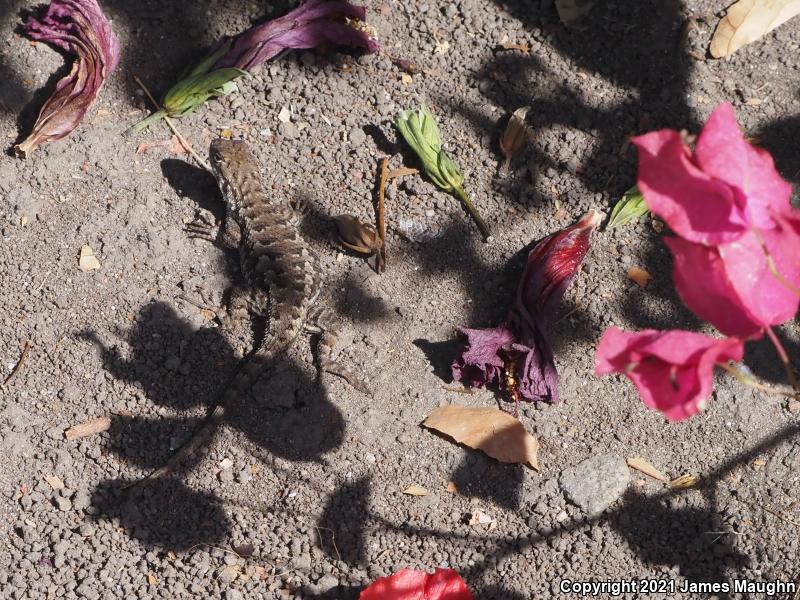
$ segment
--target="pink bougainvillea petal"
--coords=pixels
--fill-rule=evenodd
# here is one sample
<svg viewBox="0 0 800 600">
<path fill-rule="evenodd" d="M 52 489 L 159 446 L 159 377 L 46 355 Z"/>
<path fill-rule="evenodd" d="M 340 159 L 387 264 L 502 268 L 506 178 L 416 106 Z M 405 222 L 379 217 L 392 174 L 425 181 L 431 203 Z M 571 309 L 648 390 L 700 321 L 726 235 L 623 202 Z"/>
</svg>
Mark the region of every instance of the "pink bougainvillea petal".
<svg viewBox="0 0 800 600">
<path fill-rule="evenodd" d="M 771 228 L 774 224 L 769 212 L 784 212 L 790 210 L 791 186 L 780 177 L 769 154 L 762 150 L 754 148 L 743 136 L 736 119 L 733 109 L 730 104 L 725 103 L 717 107 L 709 118 L 698 139 L 695 152 L 698 164 L 704 173 L 733 187 L 746 199 L 746 210 L 753 226 L 764 229 Z"/>
<path fill-rule="evenodd" d="M 673 253 L 673 280 L 679 295 L 686 306 L 698 317 L 709 322 L 725 335 L 746 338 L 757 338 L 762 334 L 764 325 L 748 310 L 729 280 L 725 263 L 716 248 L 693 243 L 676 237 L 663 239 Z"/>
<path fill-rule="evenodd" d="M 754 319 L 764 326 L 780 324 L 790 319 L 797 313 L 800 297 L 777 278 L 770 270 L 766 255 L 756 232 L 752 231 L 735 242 L 718 247 L 718 252 L 725 265 L 726 273 L 733 289 Z M 790 228 L 780 226 L 759 233 L 774 261 L 778 272 L 796 288 L 800 283 L 800 237 Z"/>
<path fill-rule="evenodd" d="M 26 24 L 26 32 L 32 39 L 46 42 L 77 56 L 71 71 L 57 83 L 54 93 L 44 104 L 31 133 L 24 141 L 15 147 L 16 154 L 23 158 L 43 143 L 64 138 L 76 128 L 96 100 L 107 78 L 119 62 L 120 46 L 108 20 L 95 0 L 52 0 L 41 17 L 31 17 Z"/>
<path fill-rule="evenodd" d="M 718 362 L 742 360 L 743 342 L 737 338 L 717 339 L 697 333 L 675 330 L 662 332 L 647 330 L 636 333 L 625 332 L 612 326 L 602 336 L 596 355 L 596 374 L 623 373 L 636 385 L 645 406 L 661 411 L 667 419 L 674 420 L 686 419 L 702 410 L 711 392 L 714 365 Z"/>
<path fill-rule="evenodd" d="M 424 571 L 404 569 L 388 577 L 380 578 L 360 593 L 359 600 L 473 600 L 473 597 L 463 580 L 454 569 L 437 569 L 432 575 Z"/>
<path fill-rule="evenodd" d="M 708 245 L 713 245 L 733 241 L 745 233 L 747 224 L 743 201 L 729 186 L 712 178 L 695 165 L 678 132 L 670 130 L 661 130 L 637 137 L 632 140 L 639 150 L 639 167 L 637 184 L 650 210 L 665 221 L 676 234 L 688 240 Z"/>
</svg>

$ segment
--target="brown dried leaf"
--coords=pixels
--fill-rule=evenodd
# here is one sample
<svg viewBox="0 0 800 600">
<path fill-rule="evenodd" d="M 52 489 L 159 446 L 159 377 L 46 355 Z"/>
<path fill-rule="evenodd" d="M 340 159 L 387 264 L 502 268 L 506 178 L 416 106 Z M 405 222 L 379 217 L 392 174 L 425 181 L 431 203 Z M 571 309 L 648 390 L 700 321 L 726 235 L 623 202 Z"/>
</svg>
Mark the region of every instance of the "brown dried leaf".
<svg viewBox="0 0 800 600">
<path fill-rule="evenodd" d="M 637 285 L 642 288 L 646 287 L 646 286 L 652 278 L 652 275 L 647 271 L 641 268 L 633 266 L 627 270 L 627 277 Z"/>
<path fill-rule="evenodd" d="M 419 173 L 419 170 L 415 168 L 405 167 L 401 167 L 389 171 L 387 177 L 388 180 L 408 175 L 415 175 Z"/>
<path fill-rule="evenodd" d="M 530 137 L 531 131 L 526 122 L 526 116 L 531 107 L 525 106 L 514 111 L 509 120 L 505 130 L 500 140 L 500 147 L 506 159 L 504 168 L 507 168 L 513 156 L 519 152 L 525 145 Z"/>
<path fill-rule="evenodd" d="M 429 494 L 428 490 L 423 487 L 416 484 L 412 484 L 412 485 L 403 490 L 403 494 L 415 496 L 425 496 Z"/>
<path fill-rule="evenodd" d="M 560 19 L 564 25 L 572 26 L 591 10 L 596 0 L 555 0 L 555 5 Z"/>
<path fill-rule="evenodd" d="M 481 511 L 476 511 L 471 514 L 468 524 L 471 526 L 482 525 L 488 526 L 488 529 L 494 529 L 496 526 L 496 520 Z"/>
<path fill-rule="evenodd" d="M 449 493 L 455 493 L 457 490 L 456 484 L 452 481 L 448 481 L 447 483 L 446 490 Z"/>
<path fill-rule="evenodd" d="M 529 54 L 531 49 L 530 44 L 526 43 L 516 43 L 502 42 L 500 45 L 503 49 L 508 50 L 516 50 L 524 53 Z"/>
<path fill-rule="evenodd" d="M 152 573 L 148 573 L 147 578 L 148 584 L 152 586 L 152 585 L 156 585 L 158 581 L 156 577 Z"/>
<path fill-rule="evenodd" d="M 53 490 L 59 490 L 64 489 L 64 484 L 60 478 L 54 475 L 45 475 L 43 478 Z"/>
<path fill-rule="evenodd" d="M 371 255 L 381 247 L 381 241 L 377 231 L 372 225 L 362 223 L 357 218 L 350 215 L 341 215 L 334 218 L 341 244 L 348 249 L 360 253 Z"/>
<path fill-rule="evenodd" d="M 728 8 L 727 14 L 720 22 L 711 41 L 710 52 L 713 58 L 725 58 L 743 46 L 756 40 L 800 13 L 800 0 L 740 0 Z"/>
<path fill-rule="evenodd" d="M 478 449 L 500 462 L 526 464 L 538 471 L 538 441 L 527 432 L 519 420 L 507 413 L 495 408 L 472 408 L 454 405 L 450 405 L 433 410 L 424 421 L 423 426 L 440 432 L 471 448 Z"/>
<path fill-rule="evenodd" d="M 87 245 L 83 245 L 80 250 L 79 263 L 79 269 L 82 271 L 87 272 L 91 270 L 95 270 L 100 269 L 100 261 L 94 256 L 92 248 Z"/>
<path fill-rule="evenodd" d="M 673 489 L 685 489 L 695 487 L 699 481 L 699 477 L 695 475 L 690 474 L 686 474 L 679 477 L 669 482 L 669 487 Z"/>
<path fill-rule="evenodd" d="M 65 436 L 67 440 L 71 440 L 87 436 L 106 431 L 111 428 L 111 421 L 110 417 L 105 416 L 103 417 L 98 417 L 77 425 L 71 427 L 65 431 Z"/>
<path fill-rule="evenodd" d="M 628 458 L 626 462 L 629 467 L 647 475 L 655 479 L 665 482 L 669 481 L 667 476 L 661 472 L 648 461 L 646 459 L 639 457 L 634 457 L 632 458 Z"/>
</svg>

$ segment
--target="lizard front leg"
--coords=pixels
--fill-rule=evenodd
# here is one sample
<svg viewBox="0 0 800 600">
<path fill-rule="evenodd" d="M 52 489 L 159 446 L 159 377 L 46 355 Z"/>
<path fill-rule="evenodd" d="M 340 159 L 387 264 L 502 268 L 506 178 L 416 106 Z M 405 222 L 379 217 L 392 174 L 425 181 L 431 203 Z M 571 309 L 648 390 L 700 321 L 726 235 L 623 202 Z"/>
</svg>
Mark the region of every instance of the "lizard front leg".
<svg viewBox="0 0 800 600">
<path fill-rule="evenodd" d="M 199 238 L 213 243 L 226 250 L 238 250 L 241 240 L 241 229 L 236 220 L 229 216 L 226 217 L 221 224 L 210 222 L 205 213 L 200 213 L 193 221 L 186 225 L 185 230 L 190 238 Z"/>
</svg>

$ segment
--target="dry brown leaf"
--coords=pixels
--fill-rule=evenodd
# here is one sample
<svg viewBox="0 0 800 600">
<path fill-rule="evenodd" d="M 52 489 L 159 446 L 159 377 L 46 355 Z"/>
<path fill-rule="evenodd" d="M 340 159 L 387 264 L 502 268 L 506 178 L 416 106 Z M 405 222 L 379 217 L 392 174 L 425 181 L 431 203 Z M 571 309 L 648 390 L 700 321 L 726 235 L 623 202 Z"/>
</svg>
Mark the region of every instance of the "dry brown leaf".
<svg viewBox="0 0 800 600">
<path fill-rule="evenodd" d="M 87 245 L 83 245 L 80 250 L 79 263 L 79 269 L 85 272 L 98 269 L 100 268 L 100 262 L 94 255 L 91 247 Z"/>
<path fill-rule="evenodd" d="M 53 490 L 59 490 L 64 489 L 64 484 L 60 478 L 54 475 L 45 475 L 43 478 Z"/>
<path fill-rule="evenodd" d="M 481 511 L 476 511 L 470 515 L 469 524 L 470 526 L 483 525 L 488 526 L 489 529 L 493 529 L 496 525 L 496 520 Z"/>
<path fill-rule="evenodd" d="M 669 482 L 669 487 L 673 489 L 685 489 L 695 487 L 699 481 L 699 477 L 695 475 L 687 474 L 679 477 Z"/>
<path fill-rule="evenodd" d="M 403 494 L 415 496 L 425 496 L 429 494 L 428 490 L 423 487 L 416 484 L 414 484 L 403 490 Z"/>
<path fill-rule="evenodd" d="M 148 573 L 147 578 L 149 586 L 150 585 L 156 585 L 157 583 L 157 579 L 152 573 Z"/>
<path fill-rule="evenodd" d="M 629 467 L 647 475 L 655 479 L 665 482 L 669 481 L 667 476 L 665 475 L 644 458 L 638 457 L 631 458 L 628 458 L 626 462 Z"/>
<path fill-rule="evenodd" d="M 412 75 L 406 73 L 402 73 L 404 74 L 401 74 L 401 80 L 402 84 L 407 85 L 411 85 L 409 84 L 413 83 L 413 79 Z"/>
<path fill-rule="evenodd" d="M 440 432 L 471 448 L 478 449 L 500 462 L 526 464 L 538 471 L 538 441 L 525 430 L 521 422 L 511 415 L 496 408 L 473 408 L 453 405 L 438 408 L 431 412 L 422 425 Z"/>
<path fill-rule="evenodd" d="M 446 490 L 449 493 L 455 493 L 457 490 L 456 484 L 452 481 L 448 481 L 447 483 Z"/>
<path fill-rule="evenodd" d="M 800 14 L 800 0 L 740 0 L 728 8 L 726 15 L 720 22 L 711 41 L 710 52 L 714 58 L 725 58 L 743 46 L 758 39 L 796 15 Z"/>
<path fill-rule="evenodd" d="M 408 175 L 415 175 L 419 173 L 419 170 L 415 168 L 405 167 L 401 167 L 389 171 L 387 177 L 388 180 Z"/>
<path fill-rule="evenodd" d="M 574 24 L 589 12 L 593 6 L 596 0 L 554 0 L 559 17 L 563 24 L 570 26 Z"/>
<path fill-rule="evenodd" d="M 67 440 L 71 440 L 91 435 L 108 430 L 111 426 L 111 421 L 110 417 L 105 416 L 103 417 L 98 417 L 77 425 L 71 427 L 65 431 L 65 436 Z"/>
<path fill-rule="evenodd" d="M 369 224 L 363 223 L 353 216 L 349 215 L 338 215 L 334 220 L 342 246 L 352 251 L 369 255 L 371 255 L 381 247 L 381 240 L 376 228 Z"/>
<path fill-rule="evenodd" d="M 652 278 L 652 275 L 647 271 L 641 268 L 633 266 L 629 268 L 627 272 L 628 278 L 641 288 L 644 288 Z"/>
<path fill-rule="evenodd" d="M 516 50 L 524 53 L 529 55 L 531 48 L 528 43 L 518 43 L 502 42 L 500 45 L 503 49 L 508 50 Z"/>
</svg>

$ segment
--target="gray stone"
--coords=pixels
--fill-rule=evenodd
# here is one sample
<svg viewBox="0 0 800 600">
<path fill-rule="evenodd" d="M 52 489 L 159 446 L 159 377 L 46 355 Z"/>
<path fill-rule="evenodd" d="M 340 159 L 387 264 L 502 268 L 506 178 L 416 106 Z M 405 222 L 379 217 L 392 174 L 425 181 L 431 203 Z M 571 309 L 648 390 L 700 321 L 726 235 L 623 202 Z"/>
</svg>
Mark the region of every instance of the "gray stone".
<svg viewBox="0 0 800 600">
<path fill-rule="evenodd" d="M 590 516 L 597 516 L 604 511 L 623 494 L 629 482 L 630 477 L 628 467 L 622 458 L 609 454 L 602 454 L 588 459 L 571 468 L 564 470 L 559 477 L 559 485 L 566 498 L 579 507 Z"/>
<path fill-rule="evenodd" d="M 324 593 L 336 588 L 339 584 L 338 578 L 330 574 L 326 574 L 320 578 L 317 582 L 317 587 L 320 593 Z"/>
</svg>

